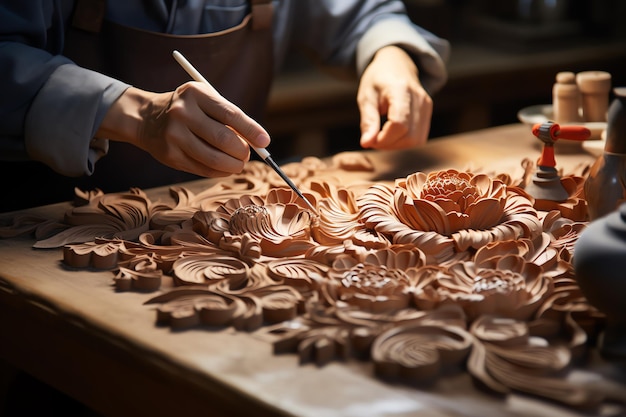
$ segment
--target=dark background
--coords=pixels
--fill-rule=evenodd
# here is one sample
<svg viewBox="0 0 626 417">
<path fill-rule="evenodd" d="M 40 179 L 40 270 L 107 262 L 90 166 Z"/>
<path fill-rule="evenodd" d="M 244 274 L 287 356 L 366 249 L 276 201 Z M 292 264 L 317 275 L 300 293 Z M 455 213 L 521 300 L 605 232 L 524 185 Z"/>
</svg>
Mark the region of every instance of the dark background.
<svg viewBox="0 0 626 417">
<path fill-rule="evenodd" d="M 551 91 L 556 73 L 562 71 L 604 70 L 612 73 L 614 86 L 626 86 L 626 3 L 622 0 L 404 0 L 410 17 L 417 24 L 450 41 L 452 47 L 449 65 L 449 80 L 442 90 L 433 95 L 434 109 L 430 133 L 431 140 L 446 135 L 493 126 L 517 122 L 517 111 L 530 105 L 551 103 Z M 341 151 L 359 149 L 359 115 L 356 103 L 357 81 L 333 78 L 330 74 L 319 71 L 297 50 L 289 55 L 288 65 L 275 81 L 271 94 L 264 124 L 274 139 L 270 150 L 276 161 L 282 163 L 308 156 L 324 157 Z M 0 212 L 70 200 L 74 197 L 74 185 L 84 182 L 58 176 L 46 185 L 44 180 L 57 175 L 40 163 L 30 163 L 26 171 L 34 180 L 27 183 L 16 163 L 3 162 L 0 166 L 0 175 L 4 178 Z"/>
</svg>

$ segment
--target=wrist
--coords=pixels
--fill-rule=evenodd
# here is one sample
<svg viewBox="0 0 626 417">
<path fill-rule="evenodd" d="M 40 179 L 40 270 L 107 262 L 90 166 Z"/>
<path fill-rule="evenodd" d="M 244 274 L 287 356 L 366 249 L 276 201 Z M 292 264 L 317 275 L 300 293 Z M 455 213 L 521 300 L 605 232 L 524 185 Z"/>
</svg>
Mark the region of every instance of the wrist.
<svg viewBox="0 0 626 417">
<path fill-rule="evenodd" d="M 402 47 L 395 45 L 389 45 L 385 46 L 378 50 L 374 56 L 373 61 L 379 59 L 383 61 L 390 62 L 394 63 L 394 65 L 402 64 L 404 67 L 417 74 L 418 71 L 417 66 L 411 55 L 404 49 Z"/>
<path fill-rule="evenodd" d="M 136 144 L 141 130 L 143 117 L 142 116 L 151 101 L 149 97 L 153 94 L 133 87 L 129 87 L 110 107 L 96 133 L 96 137 L 109 139 L 111 140 Z"/>
</svg>

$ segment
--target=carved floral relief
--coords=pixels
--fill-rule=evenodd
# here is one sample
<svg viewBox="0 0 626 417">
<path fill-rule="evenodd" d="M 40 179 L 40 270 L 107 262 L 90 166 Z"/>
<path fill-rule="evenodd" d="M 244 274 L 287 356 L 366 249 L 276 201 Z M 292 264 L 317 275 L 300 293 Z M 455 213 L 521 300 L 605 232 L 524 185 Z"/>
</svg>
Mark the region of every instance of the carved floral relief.
<svg viewBox="0 0 626 417">
<path fill-rule="evenodd" d="M 194 326 L 225 327 L 252 332 L 272 344 L 275 352 L 296 352 L 303 362 L 325 363 L 357 357 L 372 360 L 376 376 L 422 383 L 446 377 L 444 370 L 467 371 L 479 384 L 500 395 L 517 390 L 575 407 L 598 407 L 617 398 L 563 377 L 573 358 L 581 358 L 603 323 L 605 317 L 588 304 L 576 286 L 571 263 L 574 243 L 585 226 L 585 202 L 577 176 L 564 177 L 564 186 L 571 191 L 571 200 L 558 206 L 536 201 L 523 190 L 525 178 L 513 179 L 506 174 L 451 170 L 414 173 L 390 182 L 342 182 L 342 174 L 375 169 L 363 153 L 339 154 L 328 163 L 314 157 L 283 167 L 318 210 L 315 214 L 262 163 L 250 163 L 245 172 L 196 194 L 180 186 L 170 188 L 174 204 L 154 203 L 141 189 L 113 195 L 78 192 L 76 205 L 67 212 L 62 222 L 19 216 L 0 230 L 2 238 L 32 232 L 36 238 L 35 248 L 63 248 L 63 263 L 76 268 L 112 269 L 115 289 L 147 292 L 146 306 L 155 310 L 157 323 L 181 330 Z M 170 279 L 174 287 L 162 287 L 164 278 Z"/>
</svg>

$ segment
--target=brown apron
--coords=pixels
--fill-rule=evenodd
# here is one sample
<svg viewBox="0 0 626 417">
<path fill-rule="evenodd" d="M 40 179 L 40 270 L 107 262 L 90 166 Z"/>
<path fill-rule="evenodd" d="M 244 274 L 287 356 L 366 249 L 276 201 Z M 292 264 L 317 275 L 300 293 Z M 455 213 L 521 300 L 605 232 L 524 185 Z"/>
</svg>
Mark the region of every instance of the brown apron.
<svg viewBox="0 0 626 417">
<path fill-rule="evenodd" d="M 71 26 L 67 33 L 64 54 L 80 65 L 111 76 L 139 88 L 157 92 L 170 91 L 191 79 L 172 57 L 172 50 L 179 50 L 220 93 L 257 120 L 261 118 L 267 99 L 272 78 L 273 67 L 272 28 L 272 6 L 270 0 L 251 0 L 251 11 L 238 26 L 216 33 L 183 36 L 151 32 L 117 24 L 104 19 L 104 0 L 78 0 Z M 93 176 L 81 178 L 81 187 L 86 188 L 101 188 L 106 192 L 125 191 L 132 187 L 148 188 L 199 178 L 193 175 L 172 169 L 161 164 L 145 152 L 128 144 L 111 141 L 108 154 L 97 162 Z"/>
</svg>

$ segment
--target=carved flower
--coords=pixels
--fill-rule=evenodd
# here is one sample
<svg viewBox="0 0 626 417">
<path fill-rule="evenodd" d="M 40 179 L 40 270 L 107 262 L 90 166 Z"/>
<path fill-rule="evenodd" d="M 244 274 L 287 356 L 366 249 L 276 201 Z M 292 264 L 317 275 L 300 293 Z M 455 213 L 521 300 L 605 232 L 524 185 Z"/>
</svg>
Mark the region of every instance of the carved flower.
<svg viewBox="0 0 626 417">
<path fill-rule="evenodd" d="M 401 310 L 410 304 L 410 291 L 413 281 L 412 276 L 416 274 L 419 267 L 426 262 L 423 254 L 418 248 L 394 250 L 389 248 L 367 254 L 363 262 L 347 255 L 336 258 L 328 274 L 331 279 L 328 286 L 328 290 L 332 298 L 367 311 L 376 313 Z"/>
<path fill-rule="evenodd" d="M 440 262 L 451 259 L 456 251 L 464 251 L 470 248 L 478 248 L 492 241 L 535 236 L 541 232 L 541 225 L 537 213 L 524 192 L 516 187 L 508 187 L 502 180 L 483 175 L 457 171 L 452 169 L 428 174 L 420 172 L 410 175 L 404 179 L 396 180 L 395 189 L 379 184 L 371 187 L 359 201 L 363 218 L 368 226 L 375 227 L 377 231 L 392 236 L 394 243 L 415 243 L 429 256 Z"/>
<path fill-rule="evenodd" d="M 567 272 L 570 267 L 569 263 L 561 258 L 562 253 L 560 249 L 553 246 L 550 235 L 546 233 L 542 233 L 533 240 L 527 239 L 522 239 L 492 242 L 480 248 L 473 257 L 474 262 L 478 264 L 482 264 L 486 261 L 493 261 L 506 255 L 515 254 L 522 257 L 525 261 L 530 262 L 542 267 L 544 276 L 555 277 Z"/>
<path fill-rule="evenodd" d="M 573 256 L 575 245 L 581 233 L 584 231 L 588 224 L 587 222 L 574 221 L 569 218 L 562 216 L 561 212 L 555 210 L 546 214 L 543 219 L 543 226 L 545 231 L 551 235 L 551 246 L 567 253 L 569 257 Z"/>
<path fill-rule="evenodd" d="M 151 220 L 151 227 L 161 229 L 169 225 L 178 223 L 191 218 L 197 210 L 206 211 L 210 211 L 215 210 L 227 200 L 241 196 L 243 194 L 263 194 L 267 192 L 269 186 L 258 176 L 251 175 L 246 177 L 233 177 L 233 181 L 227 182 L 221 181 L 197 194 L 186 188 L 178 186 L 174 186 L 170 187 L 170 195 L 176 200 L 176 205 L 172 208 L 167 210 L 163 210 L 153 216 Z"/>
<path fill-rule="evenodd" d="M 435 231 L 448 236 L 459 230 L 466 229 L 475 229 L 480 230 L 495 226 L 499 223 L 505 207 L 506 197 L 506 186 L 500 181 L 493 181 L 485 175 L 475 175 L 454 170 L 447 170 L 430 174 L 418 173 L 408 176 L 405 181 L 399 181 L 396 188 L 397 202 L 402 204 L 397 206 L 398 212 L 404 222 L 419 230 Z M 428 215 L 433 211 L 438 212 L 440 217 Z"/>
<path fill-rule="evenodd" d="M 67 244 L 88 242 L 98 238 L 115 238 L 131 240 L 137 239 L 139 235 L 149 229 L 151 218 L 157 213 L 170 207 L 157 203 L 153 203 L 142 190 L 132 188 L 129 192 L 116 194 L 103 194 L 99 193 L 87 194 L 87 201 L 84 205 L 76 207 L 66 212 L 64 220 L 70 227 L 51 237 L 37 242 L 33 247 L 40 248 L 54 248 L 63 246 Z"/>
<path fill-rule="evenodd" d="M 348 239 L 353 243 L 368 248 L 383 248 L 391 244 L 384 236 L 372 229 L 368 229 L 360 220 L 360 213 L 354 193 L 350 190 L 327 182 L 311 182 L 311 191 L 319 196 L 317 205 L 318 209 L 318 219 L 311 227 L 313 236 L 318 243 L 329 246 L 341 244 Z"/>
<path fill-rule="evenodd" d="M 513 254 L 506 254 L 502 256 L 491 257 L 478 263 L 470 261 L 457 263 L 448 268 L 449 273 L 440 277 L 438 282 L 440 294 L 445 298 L 461 305 L 470 319 L 476 318 L 482 314 L 491 314 L 518 319 L 529 319 L 537 310 L 552 291 L 552 282 L 543 272 L 542 267 L 527 261 L 521 256 Z"/>
<path fill-rule="evenodd" d="M 280 203 L 266 204 L 262 198 L 257 196 L 245 196 L 238 199 L 232 199 L 222 204 L 216 212 L 202 214 L 196 213 L 193 218 L 194 223 L 193 229 L 204 236 L 219 247 L 240 249 L 244 247 L 252 248 L 249 242 L 244 245 L 237 245 L 235 240 L 240 239 L 247 240 L 251 239 L 259 244 L 262 255 L 273 257 L 285 257 L 302 255 L 310 248 L 315 245 L 311 238 L 310 226 L 312 221 L 312 215 L 310 211 L 294 203 Z"/>
</svg>

